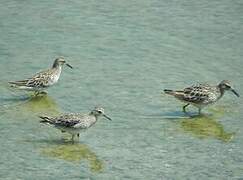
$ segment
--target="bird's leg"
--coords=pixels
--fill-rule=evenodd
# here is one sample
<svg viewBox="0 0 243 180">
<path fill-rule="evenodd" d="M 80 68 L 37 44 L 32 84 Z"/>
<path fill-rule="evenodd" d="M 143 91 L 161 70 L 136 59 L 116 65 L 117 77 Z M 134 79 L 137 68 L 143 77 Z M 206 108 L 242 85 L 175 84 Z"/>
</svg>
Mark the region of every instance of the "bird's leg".
<svg viewBox="0 0 243 180">
<path fill-rule="evenodd" d="M 71 141 L 74 142 L 74 135 L 72 133 L 72 136 Z"/>
<path fill-rule="evenodd" d="M 186 111 L 186 107 L 190 105 L 189 103 L 183 106 L 183 112 L 186 113 L 188 113 Z"/>
<path fill-rule="evenodd" d="M 201 115 L 201 109 L 200 107 L 198 113 L 199 111 L 199 115 Z"/>
</svg>

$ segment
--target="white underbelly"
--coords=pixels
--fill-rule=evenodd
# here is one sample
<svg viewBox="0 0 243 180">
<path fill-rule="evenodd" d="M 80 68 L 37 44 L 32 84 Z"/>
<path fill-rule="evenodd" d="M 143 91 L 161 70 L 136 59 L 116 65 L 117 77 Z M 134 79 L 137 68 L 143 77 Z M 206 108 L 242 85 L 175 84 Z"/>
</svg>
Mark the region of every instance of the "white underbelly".
<svg viewBox="0 0 243 180">
<path fill-rule="evenodd" d="M 68 128 L 60 127 L 56 127 L 60 130 L 66 132 L 70 134 L 75 135 L 81 132 L 81 131 L 85 131 L 81 129 L 78 129 Z"/>
<path fill-rule="evenodd" d="M 15 87 L 19 90 L 32 91 L 38 91 L 46 89 L 42 87 L 41 88 L 37 87 L 33 87 L 23 86 L 17 86 Z"/>
<path fill-rule="evenodd" d="M 48 86 L 51 86 L 57 83 L 59 79 L 60 75 L 60 72 L 59 74 L 52 76 L 48 83 Z"/>
</svg>

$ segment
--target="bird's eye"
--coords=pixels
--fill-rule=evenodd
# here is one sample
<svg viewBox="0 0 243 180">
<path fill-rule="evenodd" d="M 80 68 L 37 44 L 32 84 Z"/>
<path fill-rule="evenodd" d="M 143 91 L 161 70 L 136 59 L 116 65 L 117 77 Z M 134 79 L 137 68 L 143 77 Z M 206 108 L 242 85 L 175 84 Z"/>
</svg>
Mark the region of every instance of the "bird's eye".
<svg viewBox="0 0 243 180">
<path fill-rule="evenodd" d="M 98 110 L 97 112 L 100 114 L 102 114 L 102 111 Z"/>
</svg>

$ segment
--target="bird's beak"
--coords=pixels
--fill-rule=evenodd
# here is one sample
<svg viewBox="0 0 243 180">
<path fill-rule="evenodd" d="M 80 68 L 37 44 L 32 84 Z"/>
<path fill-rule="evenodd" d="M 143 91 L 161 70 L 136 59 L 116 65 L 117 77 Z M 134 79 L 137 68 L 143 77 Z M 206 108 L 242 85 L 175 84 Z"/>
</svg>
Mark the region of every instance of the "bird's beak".
<svg viewBox="0 0 243 180">
<path fill-rule="evenodd" d="M 112 121 L 112 119 L 106 115 L 104 113 L 103 115 L 104 117 L 109 120 Z"/>
<path fill-rule="evenodd" d="M 240 97 L 240 95 L 233 89 L 230 90 L 238 97 Z"/>
<path fill-rule="evenodd" d="M 66 66 L 67 66 L 72 69 L 74 68 L 70 65 L 71 64 L 66 63 L 65 62 Z"/>
</svg>

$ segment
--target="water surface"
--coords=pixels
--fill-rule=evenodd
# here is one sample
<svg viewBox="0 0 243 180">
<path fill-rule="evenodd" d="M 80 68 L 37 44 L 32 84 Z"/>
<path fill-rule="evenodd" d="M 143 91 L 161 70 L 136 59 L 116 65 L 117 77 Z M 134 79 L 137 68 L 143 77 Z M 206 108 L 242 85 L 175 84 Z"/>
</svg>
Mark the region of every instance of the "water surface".
<svg viewBox="0 0 243 180">
<path fill-rule="evenodd" d="M 218 83 L 224 79 L 229 79 L 241 95 L 243 94 L 242 60 L 243 54 L 243 1 L 214 0 L 198 1 L 175 0 L 171 1 L 159 0 L 128 0 L 120 1 L 106 0 L 80 1 L 76 0 L 66 1 L 13 1 L 2 0 L 0 8 L 0 74 L 1 78 L 0 87 L 0 130 L 1 134 L 0 143 L 0 179 L 8 180 L 17 179 L 113 179 L 166 179 L 170 180 L 195 179 L 243 179 L 243 143 L 242 98 L 236 98 L 232 93 L 228 93 L 216 105 L 204 110 L 204 116 L 193 118 L 186 117 L 181 111 L 182 104 L 176 100 L 161 93 L 164 88 L 180 89 L 198 82 Z M 66 139 L 70 137 L 50 127 L 39 125 L 38 115 L 54 115 L 64 112 L 87 112 L 97 105 L 102 105 L 113 122 L 101 118 L 96 125 L 82 134 L 75 144 L 70 144 Z M 74 66 L 73 70 L 65 67 L 58 85 L 49 89 L 47 96 L 42 98 L 30 98 L 30 94 L 9 89 L 6 81 L 26 78 L 41 69 L 48 68 L 57 56 L 64 56 L 70 64 Z M 190 113 L 196 113 L 196 109 L 189 107 Z"/>
</svg>

